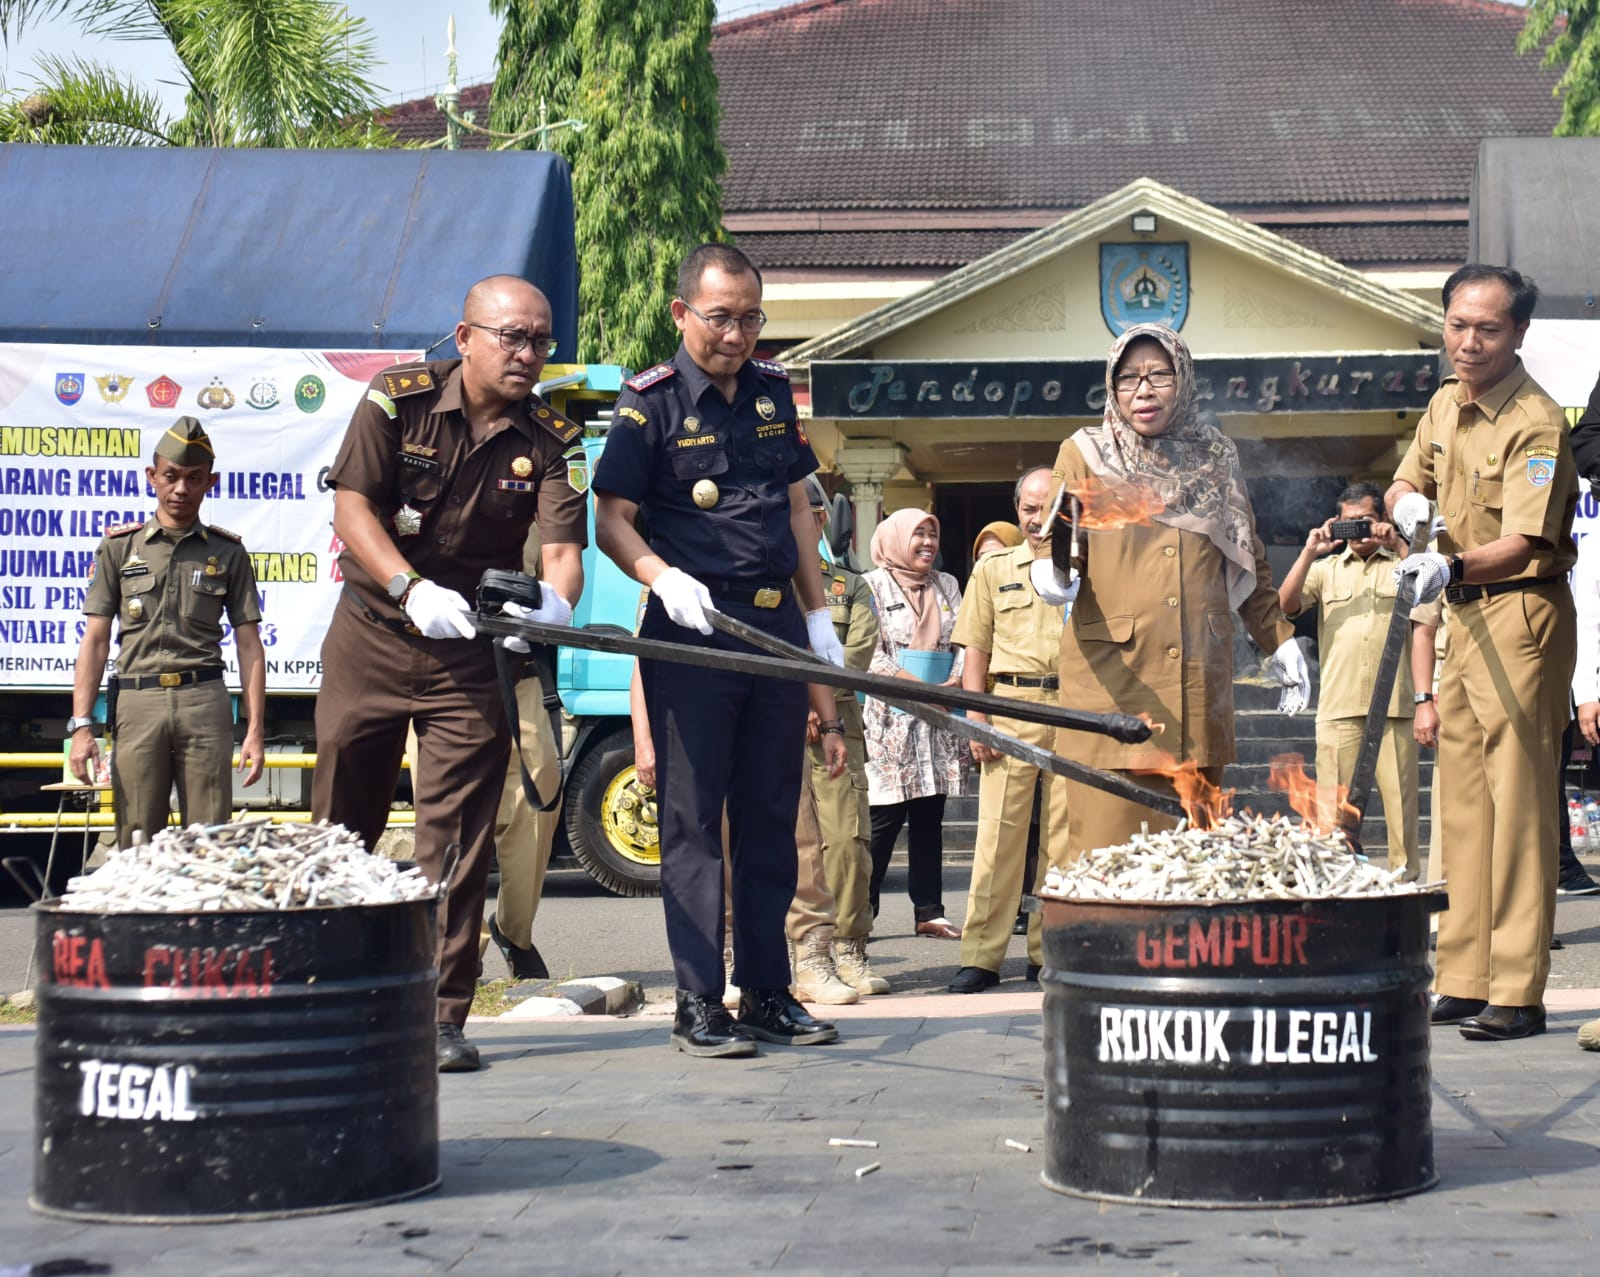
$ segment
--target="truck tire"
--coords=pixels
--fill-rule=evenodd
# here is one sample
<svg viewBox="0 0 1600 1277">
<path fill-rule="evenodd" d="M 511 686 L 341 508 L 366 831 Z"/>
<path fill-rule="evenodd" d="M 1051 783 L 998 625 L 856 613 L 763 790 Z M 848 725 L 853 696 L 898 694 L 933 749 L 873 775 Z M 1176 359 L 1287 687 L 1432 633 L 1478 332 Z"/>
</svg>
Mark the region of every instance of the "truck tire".
<svg viewBox="0 0 1600 1277">
<path fill-rule="evenodd" d="M 589 875 L 605 889 L 624 897 L 659 896 L 661 891 L 655 793 L 637 783 L 631 729 L 624 725 L 600 739 L 576 764 L 567 780 L 564 822 L 572 853 Z"/>
</svg>

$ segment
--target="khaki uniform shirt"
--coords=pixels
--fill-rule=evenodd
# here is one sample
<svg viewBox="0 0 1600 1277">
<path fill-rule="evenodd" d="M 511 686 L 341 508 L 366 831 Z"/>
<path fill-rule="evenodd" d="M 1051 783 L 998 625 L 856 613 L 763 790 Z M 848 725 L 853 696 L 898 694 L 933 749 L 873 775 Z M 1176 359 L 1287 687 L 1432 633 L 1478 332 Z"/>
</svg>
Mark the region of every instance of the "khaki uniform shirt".
<svg viewBox="0 0 1600 1277">
<path fill-rule="evenodd" d="M 1380 545 L 1366 561 L 1347 546 L 1340 551 L 1320 558 L 1311 565 L 1301 591 L 1299 610 L 1318 604 L 1320 675 L 1317 722 L 1341 718 L 1366 718 L 1398 590 L 1393 572 L 1400 559 L 1396 553 Z M 1415 715 L 1414 684 L 1408 658 L 1402 656 L 1386 716 L 1410 720 Z"/>
<path fill-rule="evenodd" d="M 1441 553 L 1470 550 L 1515 533 L 1537 538 L 1548 544 L 1536 550 L 1526 568 L 1509 579 L 1538 579 L 1567 573 L 1577 560 L 1571 529 L 1578 493 L 1576 471 L 1563 410 L 1528 376 L 1520 361 L 1509 374 L 1470 405 L 1461 402 L 1460 381 L 1448 377 L 1434 395 L 1396 476 L 1436 501 L 1447 525 L 1440 539 Z"/>
<path fill-rule="evenodd" d="M 836 564 L 831 565 L 819 556 L 823 590 L 836 632 L 844 649 L 844 664 L 846 668 L 864 671 L 868 668 L 879 638 L 879 628 L 871 591 L 862 576 Z M 836 701 L 855 700 L 856 692 L 847 689 L 835 689 Z"/>
<path fill-rule="evenodd" d="M 379 521 L 417 572 L 473 601 L 485 569 L 513 569 L 524 563 L 525 538 L 537 514 L 543 542 L 586 544 L 588 469 L 582 453 L 581 429 L 534 397 L 509 407 L 501 426 L 475 446 L 463 408 L 460 359 L 387 369 L 376 377 L 353 417 L 328 477 L 329 484 L 362 494 L 374 503 Z M 387 581 L 375 581 L 351 555 L 342 555 L 342 570 L 363 604 L 382 617 L 403 622 L 407 619 L 387 593 Z"/>
<path fill-rule="evenodd" d="M 1227 593 L 1223 553 L 1204 535 L 1157 524 L 1081 533 L 1083 582 L 1060 646 L 1061 703 L 1093 712 L 1145 713 L 1164 728 L 1143 745 L 1123 744 L 1099 734 L 1072 733 L 1063 740 L 1063 751 L 1091 766 L 1120 769 L 1157 768 L 1173 757 L 1205 767 L 1224 765 L 1235 758 L 1233 691 L 1233 613 Z M 1261 540 L 1255 536 L 1256 585 L 1237 611 L 1248 634 L 1268 654 L 1293 636 L 1293 627 L 1280 608 Z M 1053 470 L 1066 484 L 1087 484 L 1091 474 L 1075 442 L 1063 442 Z M 1036 553 L 1050 557 L 1049 535 Z"/>
<path fill-rule="evenodd" d="M 144 525 L 127 525 L 108 534 L 96 549 L 93 576 L 84 601 L 84 614 L 117 618 L 119 646 L 116 662 L 120 676 L 140 677 L 222 667 L 223 610 L 233 628 L 261 621 L 254 571 L 247 552 L 235 534 L 197 522 L 186 529 L 167 529 L 153 515 Z"/>
<path fill-rule="evenodd" d="M 989 653 L 989 677 L 1000 673 L 1038 678 L 1058 673 L 1064 618 L 1062 608 L 1046 604 L 1032 588 L 1029 573 L 1035 556 L 1033 548 L 1025 542 L 1019 546 L 985 555 L 974 567 L 957 618 L 951 643 Z"/>
</svg>

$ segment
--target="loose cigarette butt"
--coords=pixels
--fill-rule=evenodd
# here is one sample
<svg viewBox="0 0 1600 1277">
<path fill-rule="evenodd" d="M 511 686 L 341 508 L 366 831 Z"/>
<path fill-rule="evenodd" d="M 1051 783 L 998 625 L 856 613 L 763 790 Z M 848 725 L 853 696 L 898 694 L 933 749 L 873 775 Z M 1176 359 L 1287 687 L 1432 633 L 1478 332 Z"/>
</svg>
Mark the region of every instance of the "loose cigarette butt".
<svg viewBox="0 0 1600 1277">
<path fill-rule="evenodd" d="M 1004 1142 L 1006 1147 L 1023 1152 L 1031 1152 L 1031 1145 L 1012 1139 L 1007 1138 Z"/>
<path fill-rule="evenodd" d="M 857 1168 L 854 1172 L 855 1177 L 860 1178 L 872 1173 L 880 1169 L 880 1163 L 876 1161 Z"/>
<path fill-rule="evenodd" d="M 828 1144 L 833 1147 L 864 1148 L 879 1148 L 879 1142 L 875 1140 L 833 1137 L 829 1139 Z"/>
</svg>

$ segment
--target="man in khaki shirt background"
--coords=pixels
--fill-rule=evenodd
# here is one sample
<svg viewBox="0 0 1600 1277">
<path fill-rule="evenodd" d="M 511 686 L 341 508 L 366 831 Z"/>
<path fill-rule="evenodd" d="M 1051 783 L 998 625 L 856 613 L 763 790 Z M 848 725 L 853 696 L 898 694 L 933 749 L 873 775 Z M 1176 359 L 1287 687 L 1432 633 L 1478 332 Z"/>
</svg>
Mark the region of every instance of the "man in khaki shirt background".
<svg viewBox="0 0 1600 1277">
<path fill-rule="evenodd" d="M 1316 727 L 1317 745 L 1316 772 L 1324 821 L 1336 819 L 1336 787 L 1349 787 L 1362 743 L 1367 716 L 1398 589 L 1393 568 L 1409 552 L 1383 514 L 1383 490 L 1368 481 L 1348 486 L 1338 499 L 1338 514 L 1309 531 L 1304 548 L 1279 587 L 1280 605 L 1291 619 L 1307 608 L 1317 606 L 1320 673 Z M 1418 757 L 1412 730 L 1416 698 L 1409 659 L 1402 659 L 1387 711 L 1375 774 L 1387 823 L 1390 867 L 1405 869 L 1407 880 L 1415 880 L 1421 872 L 1417 833 Z M 1349 542 L 1332 538 L 1334 520 L 1370 520 L 1371 535 Z M 1431 686 L 1423 694 L 1431 700 Z"/>
<path fill-rule="evenodd" d="M 964 648 L 963 688 L 1051 706 L 1059 701 L 1059 665 L 1064 616 L 1062 607 L 1046 603 L 1030 585 L 1029 574 L 1041 539 L 1053 481 L 1049 467 L 1037 467 L 1022 475 L 1013 494 L 1025 540 L 1020 546 L 986 555 L 974 566 L 950 641 Z M 948 986 L 951 992 L 974 993 L 996 985 L 1024 888 L 1024 869 L 1036 784 L 1046 786 L 1040 814 L 1040 854 L 1034 890 L 1055 858 L 1051 842 L 1060 844 L 1066 833 L 1066 792 L 1061 781 L 1028 764 L 973 742 L 969 747 L 980 768 L 978 828 L 969 896 L 961 937 L 961 968 Z M 1004 717 L 991 720 L 997 729 L 1047 750 L 1054 750 L 1055 729 Z M 1041 914 L 1033 913 L 1028 926 L 1029 978 L 1036 978 L 1042 962 Z"/>
</svg>

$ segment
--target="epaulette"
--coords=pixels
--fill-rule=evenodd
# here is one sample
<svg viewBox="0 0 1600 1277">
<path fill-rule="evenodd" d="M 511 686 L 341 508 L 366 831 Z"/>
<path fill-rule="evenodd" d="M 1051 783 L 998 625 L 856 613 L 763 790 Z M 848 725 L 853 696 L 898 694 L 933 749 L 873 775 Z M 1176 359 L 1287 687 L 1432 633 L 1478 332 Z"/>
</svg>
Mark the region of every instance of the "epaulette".
<svg viewBox="0 0 1600 1277">
<path fill-rule="evenodd" d="M 529 417 L 545 429 L 564 445 L 581 435 L 583 429 L 582 425 L 571 420 L 544 404 L 536 398 L 530 397 L 527 405 Z"/>
<path fill-rule="evenodd" d="M 750 364 L 765 374 L 786 381 L 790 380 L 789 373 L 779 362 L 757 358 L 751 358 Z"/>
<path fill-rule="evenodd" d="M 434 389 L 437 385 L 433 373 L 419 366 L 413 365 L 404 365 L 399 368 L 382 372 L 381 376 L 386 394 L 392 399 L 415 394 Z"/>
<path fill-rule="evenodd" d="M 224 538 L 238 543 L 242 543 L 242 538 L 239 534 L 215 524 L 205 526 L 208 533 L 216 533 Z"/>
<path fill-rule="evenodd" d="M 127 535 L 138 530 L 144 526 L 144 522 L 129 522 L 108 528 L 104 534 L 108 537 L 118 537 Z"/>
<path fill-rule="evenodd" d="M 669 362 L 659 364 L 636 375 L 625 382 L 626 386 L 636 391 L 642 391 L 676 374 L 676 367 Z"/>
</svg>

